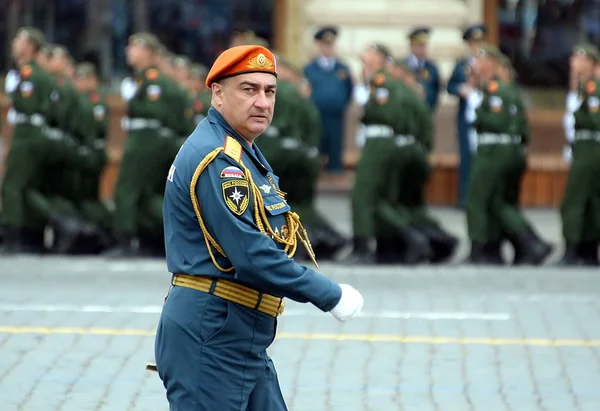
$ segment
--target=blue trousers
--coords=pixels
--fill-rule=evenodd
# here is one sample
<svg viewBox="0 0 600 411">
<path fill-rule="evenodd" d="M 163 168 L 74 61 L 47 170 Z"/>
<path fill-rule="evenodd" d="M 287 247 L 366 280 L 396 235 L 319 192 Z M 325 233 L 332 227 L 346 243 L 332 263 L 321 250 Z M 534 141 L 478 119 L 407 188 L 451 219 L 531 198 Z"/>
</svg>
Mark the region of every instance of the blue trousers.
<svg viewBox="0 0 600 411">
<path fill-rule="evenodd" d="M 322 126 L 321 149 L 321 154 L 328 156 L 328 161 L 326 169 L 333 172 L 339 172 L 343 171 L 343 150 L 344 128 L 344 114 L 334 115 L 321 113 Z"/>
<path fill-rule="evenodd" d="M 459 116 L 457 119 L 459 156 L 460 159 L 458 172 L 459 182 L 458 187 L 459 191 L 458 196 L 458 202 L 461 207 L 465 204 L 469 180 L 472 158 L 472 154 L 469 142 L 468 124 L 464 119 L 464 112 L 459 111 Z"/>
<path fill-rule="evenodd" d="M 159 375 L 166 389 L 171 411 L 287 411 L 273 363 L 265 351 L 275 339 L 276 321 L 273 317 L 200 291 L 175 286 L 171 291 L 163 308 L 158 327 L 155 344 L 155 354 Z"/>
</svg>

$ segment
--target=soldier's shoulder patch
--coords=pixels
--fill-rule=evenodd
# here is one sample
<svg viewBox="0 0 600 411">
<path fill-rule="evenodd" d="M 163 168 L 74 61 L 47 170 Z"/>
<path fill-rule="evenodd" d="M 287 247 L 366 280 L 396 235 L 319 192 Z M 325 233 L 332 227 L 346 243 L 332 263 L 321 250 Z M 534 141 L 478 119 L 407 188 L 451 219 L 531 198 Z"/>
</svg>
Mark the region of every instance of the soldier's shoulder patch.
<svg viewBox="0 0 600 411">
<path fill-rule="evenodd" d="M 247 180 L 243 179 L 231 179 L 221 183 L 223 197 L 225 204 L 230 211 L 236 215 L 241 216 L 248 208 L 250 202 L 249 193 L 249 184 Z"/>
<path fill-rule="evenodd" d="M 223 152 L 228 156 L 237 162 L 241 162 L 242 154 L 242 148 L 240 143 L 231 136 L 226 136 L 225 143 L 223 148 Z"/>
<path fill-rule="evenodd" d="M 20 76 L 21 74 L 22 78 L 26 78 L 30 76 L 31 75 L 33 71 L 32 66 L 28 64 L 28 65 L 23 66 L 20 71 Z"/>
<path fill-rule="evenodd" d="M 497 81 L 493 80 L 488 83 L 487 88 L 488 92 L 494 93 L 495 92 L 499 89 L 499 84 Z"/>
<path fill-rule="evenodd" d="M 158 79 L 159 74 L 157 70 L 152 68 L 146 71 L 146 78 L 151 81 Z"/>
<path fill-rule="evenodd" d="M 238 179 L 244 179 L 245 177 L 244 172 L 239 168 L 235 166 L 229 166 L 227 167 L 226 167 L 221 171 L 220 178 L 225 179 L 229 179 L 233 178 Z"/>
<path fill-rule="evenodd" d="M 386 76 L 384 74 L 380 73 L 381 74 L 377 74 L 374 78 L 373 81 L 375 85 L 379 86 L 384 84 L 386 80 Z"/>
<path fill-rule="evenodd" d="M 594 80 L 588 80 L 588 82 L 586 84 L 586 92 L 591 94 L 595 92 L 597 88 L 596 83 Z"/>
<path fill-rule="evenodd" d="M 99 94 L 94 92 L 95 93 L 91 93 L 89 97 L 91 103 L 96 104 L 100 102 L 100 96 Z"/>
</svg>

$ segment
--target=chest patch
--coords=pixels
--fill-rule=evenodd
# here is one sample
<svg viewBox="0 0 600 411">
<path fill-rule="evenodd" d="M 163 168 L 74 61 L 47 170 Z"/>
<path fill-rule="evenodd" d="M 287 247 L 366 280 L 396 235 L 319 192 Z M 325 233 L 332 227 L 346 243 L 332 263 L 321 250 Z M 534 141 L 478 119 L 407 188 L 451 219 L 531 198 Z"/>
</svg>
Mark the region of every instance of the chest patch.
<svg viewBox="0 0 600 411">
<path fill-rule="evenodd" d="M 33 83 L 29 81 L 23 81 L 20 85 L 20 91 L 22 96 L 26 98 L 30 97 L 33 93 L 34 87 Z"/>
<path fill-rule="evenodd" d="M 389 99 L 389 90 L 388 90 L 384 88 L 377 88 L 374 93 L 374 97 L 377 103 L 382 105 L 383 104 L 387 103 Z"/>
<path fill-rule="evenodd" d="M 587 101 L 589 110 L 592 112 L 597 112 L 600 107 L 600 100 L 598 97 L 592 96 L 590 97 L 589 97 Z"/>
<path fill-rule="evenodd" d="M 224 200 L 227 207 L 233 214 L 240 216 L 248 209 L 249 203 L 249 185 L 247 180 L 241 179 L 235 179 L 233 180 L 229 180 L 222 183 L 222 191 Z"/>
<path fill-rule="evenodd" d="M 96 105 L 93 110 L 94 118 L 98 121 L 102 121 L 105 117 L 105 107 L 102 105 Z"/>
<path fill-rule="evenodd" d="M 501 110 L 503 105 L 503 103 L 502 98 L 501 98 L 497 96 L 493 96 L 489 98 L 489 104 L 492 111 L 497 112 Z"/>
</svg>

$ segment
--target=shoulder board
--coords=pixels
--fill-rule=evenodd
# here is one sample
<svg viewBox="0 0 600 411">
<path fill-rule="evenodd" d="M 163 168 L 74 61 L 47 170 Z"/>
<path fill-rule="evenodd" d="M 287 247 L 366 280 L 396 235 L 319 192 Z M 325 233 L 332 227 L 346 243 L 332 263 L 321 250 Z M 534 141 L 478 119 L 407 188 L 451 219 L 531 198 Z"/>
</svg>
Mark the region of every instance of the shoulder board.
<svg viewBox="0 0 600 411">
<path fill-rule="evenodd" d="M 499 88 L 499 84 L 497 81 L 493 80 L 489 82 L 487 86 L 487 91 L 491 92 L 492 93 L 496 92 Z"/>
<path fill-rule="evenodd" d="M 588 81 L 585 88 L 587 93 L 589 93 L 590 94 L 595 92 L 597 87 L 596 84 L 597 83 L 593 80 L 588 80 Z"/>
<path fill-rule="evenodd" d="M 385 74 L 379 73 L 381 74 L 378 74 L 374 77 L 373 82 L 374 84 L 379 86 L 384 84 L 386 80 L 386 78 Z"/>
<path fill-rule="evenodd" d="M 148 69 L 146 72 L 146 78 L 151 81 L 153 81 L 157 79 L 159 75 L 158 71 L 155 69 Z"/>
<path fill-rule="evenodd" d="M 20 71 L 20 75 L 24 78 L 25 78 L 29 77 L 32 73 L 33 69 L 32 69 L 31 65 L 26 65 L 22 67 Z"/>
<path fill-rule="evenodd" d="M 241 145 L 237 140 L 230 136 L 226 136 L 225 143 L 223 147 L 223 152 L 237 162 L 241 162 L 242 153 L 242 149 Z"/>
</svg>

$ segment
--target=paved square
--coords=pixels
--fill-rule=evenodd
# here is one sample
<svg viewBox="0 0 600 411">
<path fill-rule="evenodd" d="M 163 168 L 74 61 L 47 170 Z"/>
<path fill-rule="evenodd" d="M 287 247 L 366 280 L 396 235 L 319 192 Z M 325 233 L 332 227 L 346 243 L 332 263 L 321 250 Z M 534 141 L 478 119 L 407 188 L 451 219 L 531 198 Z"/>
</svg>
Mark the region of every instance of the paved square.
<svg viewBox="0 0 600 411">
<path fill-rule="evenodd" d="M 321 271 L 337 280 L 355 285 L 365 296 L 365 313 L 346 325 L 310 306 L 290 303 L 279 324 L 279 335 L 270 352 L 275 362 L 289 409 L 297 411 L 394 411 L 541 410 L 554 411 L 600 411 L 600 273 L 595 269 L 563 270 L 549 266 L 537 268 L 476 268 L 454 265 L 439 267 L 350 268 L 322 263 Z M 145 371 L 144 363 L 153 361 L 153 334 L 170 278 L 161 260 L 107 261 L 100 258 L 54 258 L 22 257 L 0 259 L 0 407 L 1 411 L 168 410 L 163 388 L 157 374 Z M 319 205 L 331 215 L 347 216 L 347 207 L 342 200 L 327 199 Z M 436 211 L 457 234 L 462 234 L 461 215 L 451 210 Z M 530 214 L 535 223 L 554 219 L 552 212 L 536 211 Z M 558 240 L 553 222 L 542 231 L 549 239 Z"/>
</svg>

